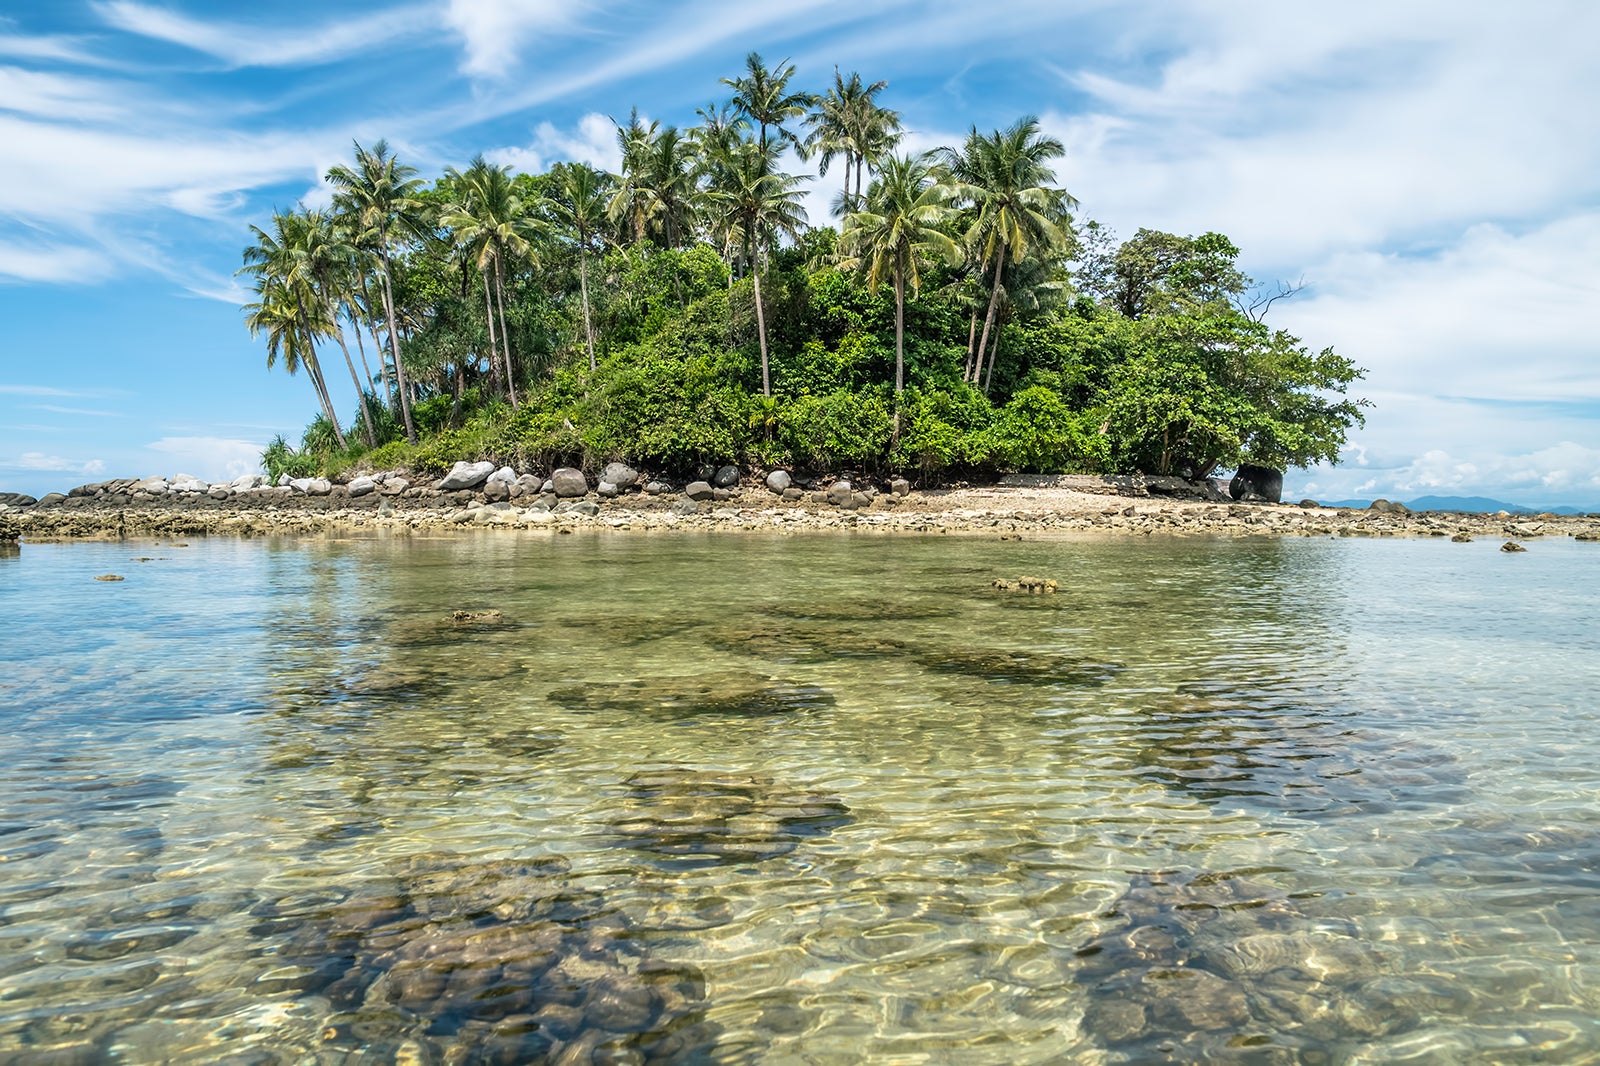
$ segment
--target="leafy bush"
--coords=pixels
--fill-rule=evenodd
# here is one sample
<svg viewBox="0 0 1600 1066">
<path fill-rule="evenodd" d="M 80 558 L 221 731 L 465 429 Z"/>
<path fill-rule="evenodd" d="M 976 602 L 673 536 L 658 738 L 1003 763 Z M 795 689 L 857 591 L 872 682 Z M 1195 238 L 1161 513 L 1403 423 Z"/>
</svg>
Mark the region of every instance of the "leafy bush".
<svg viewBox="0 0 1600 1066">
<path fill-rule="evenodd" d="M 281 434 L 275 436 L 261 455 L 261 464 L 269 480 L 275 483 L 283 474 L 292 478 L 312 477 L 318 467 L 317 457 L 306 452 L 293 449 Z"/>
</svg>

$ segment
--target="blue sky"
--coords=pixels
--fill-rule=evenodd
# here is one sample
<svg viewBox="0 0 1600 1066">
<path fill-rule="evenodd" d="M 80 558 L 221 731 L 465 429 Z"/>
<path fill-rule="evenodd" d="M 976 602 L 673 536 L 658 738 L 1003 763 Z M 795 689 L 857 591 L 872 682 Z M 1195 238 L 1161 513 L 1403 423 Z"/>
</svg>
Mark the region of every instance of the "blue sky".
<svg viewBox="0 0 1600 1066">
<path fill-rule="evenodd" d="M 822 0 L 757 5 L 746 0 L 426 0 L 332 4 L 27 0 L 0 9 L 0 491 L 42 492 L 109 477 L 185 472 L 216 480 L 249 471 L 274 432 L 294 438 L 316 409 L 307 381 L 265 369 L 265 348 L 243 329 L 234 274 L 250 225 L 303 198 L 325 198 L 319 175 L 348 156 L 351 139 L 386 139 L 429 177 L 478 153 L 529 170 L 569 157 L 615 166 L 613 125 L 633 107 L 662 122 L 689 125 L 751 50 L 796 61 L 803 84 L 821 89 L 835 66 L 891 82 L 883 102 L 902 111 L 914 149 L 954 142 L 971 123 L 986 129 L 1034 112 L 1069 148 L 1059 176 L 1091 216 L 1129 237 L 1138 227 L 1230 234 L 1253 276 L 1308 284 L 1272 321 L 1369 368 L 1361 392 L 1377 404 L 1338 467 L 1291 473 L 1286 491 L 1323 497 L 1480 493 L 1527 504 L 1600 504 L 1600 17 L 1590 0 L 1519 5 L 1420 0 L 1304 5 L 1248 0 L 1016 0 L 1003 4 Z M 824 222 L 834 178 L 812 197 L 812 221 Z"/>
</svg>

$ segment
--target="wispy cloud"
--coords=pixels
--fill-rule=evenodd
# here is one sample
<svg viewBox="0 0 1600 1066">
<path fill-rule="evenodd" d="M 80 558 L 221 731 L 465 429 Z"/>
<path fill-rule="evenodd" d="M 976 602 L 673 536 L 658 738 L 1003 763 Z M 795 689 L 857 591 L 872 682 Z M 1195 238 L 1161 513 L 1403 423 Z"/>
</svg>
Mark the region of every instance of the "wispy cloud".
<svg viewBox="0 0 1600 1066">
<path fill-rule="evenodd" d="M 93 7 L 109 25 L 130 33 L 175 44 L 213 57 L 233 67 L 286 67 L 331 62 L 354 53 L 376 50 L 398 39 L 417 34 L 437 24 L 437 15 L 429 5 L 413 5 L 311 26 L 287 22 L 276 24 L 244 24 L 194 19 L 168 9 L 126 0 L 111 0 Z"/>
<path fill-rule="evenodd" d="M 126 413 L 106 410 L 71 407 L 46 404 L 31 404 L 26 406 L 30 409 L 68 415 L 96 417 L 126 417 Z"/>
<path fill-rule="evenodd" d="M 27 471 L 52 472 L 70 472 L 80 474 L 95 474 L 105 471 L 105 463 L 98 459 L 83 460 L 66 458 L 32 451 L 25 452 L 13 459 L 0 459 L 0 468 Z"/>
<path fill-rule="evenodd" d="M 463 72 L 475 77 L 500 78 L 510 73 L 529 37 L 569 29 L 580 21 L 582 16 L 599 5 L 576 0 L 450 0 L 444 15 L 445 23 L 461 38 L 464 48 Z"/>
</svg>

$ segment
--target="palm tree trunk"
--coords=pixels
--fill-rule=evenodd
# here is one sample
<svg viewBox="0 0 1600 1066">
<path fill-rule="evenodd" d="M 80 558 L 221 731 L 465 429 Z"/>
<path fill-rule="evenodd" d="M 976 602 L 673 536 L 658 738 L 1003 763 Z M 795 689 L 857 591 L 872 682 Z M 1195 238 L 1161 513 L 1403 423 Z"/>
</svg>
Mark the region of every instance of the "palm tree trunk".
<svg viewBox="0 0 1600 1066">
<path fill-rule="evenodd" d="M 335 437 L 341 450 L 348 449 L 348 444 L 342 430 L 315 353 L 314 344 L 308 341 L 309 358 L 306 362 L 324 412 L 333 429 Z"/>
<path fill-rule="evenodd" d="M 895 389 L 897 396 L 904 390 L 904 368 L 903 349 L 904 327 L 904 278 L 901 269 L 895 269 L 894 284 L 896 303 L 896 384 Z"/>
<path fill-rule="evenodd" d="M 760 272 L 758 268 L 753 271 L 754 291 L 758 324 L 758 333 L 760 345 L 763 386 L 763 395 L 770 398 L 771 394 L 769 371 L 767 339 L 765 329 L 763 307 L 760 284 Z"/>
<path fill-rule="evenodd" d="M 370 368 L 370 364 L 366 356 L 359 322 L 352 313 L 351 322 L 358 345 L 358 352 L 361 361 L 364 379 L 370 389 L 373 378 Z"/>
<path fill-rule="evenodd" d="M 337 313 L 330 303 L 329 310 L 333 322 L 334 334 L 343 354 L 356 391 L 365 435 L 369 448 L 376 448 L 376 438 L 366 400 L 366 391 L 362 386 L 337 319 Z"/>
<path fill-rule="evenodd" d="M 997 361 L 998 351 L 1003 331 L 1001 324 L 997 322 L 994 334 L 994 339 L 990 350 L 983 387 L 986 394 L 989 390 L 994 366 Z"/>
<path fill-rule="evenodd" d="M 503 290 L 504 285 L 501 256 L 495 255 L 496 301 L 499 313 L 500 331 L 500 340 L 503 351 L 507 378 L 507 389 L 511 404 L 514 410 L 519 406 L 514 383 L 514 371 L 509 344 L 508 332 L 504 313 Z"/>
<path fill-rule="evenodd" d="M 970 381 L 973 375 L 974 347 L 976 340 L 976 330 L 978 315 L 975 305 L 970 316 L 969 329 L 969 337 L 963 375 L 963 381 Z"/>
<path fill-rule="evenodd" d="M 391 354 L 393 360 L 403 419 L 408 443 L 415 444 L 417 440 L 411 413 L 409 391 L 400 354 L 392 285 L 392 271 L 385 230 L 381 235 L 381 243 L 384 287 L 383 291 Z"/>
<path fill-rule="evenodd" d="M 844 213 L 849 214 L 851 206 L 851 169 L 853 165 L 853 157 L 850 152 L 845 152 L 844 181 L 841 204 L 841 208 Z"/>
<path fill-rule="evenodd" d="M 501 373 L 494 311 L 491 294 L 491 286 L 487 270 L 480 265 L 480 272 L 486 304 L 486 317 L 489 335 L 489 364 L 491 391 L 500 392 L 500 377 Z"/>
<path fill-rule="evenodd" d="M 382 357 L 382 347 L 380 343 L 375 318 L 369 314 L 366 319 L 368 329 L 374 341 L 375 351 L 380 357 L 380 367 L 379 378 L 382 384 L 386 402 L 392 410 L 398 401 L 391 387 L 386 364 Z M 366 309 L 370 312 L 372 305 L 367 279 L 364 273 L 361 279 L 361 292 Z"/>
<path fill-rule="evenodd" d="M 984 327 L 977 351 L 978 355 L 978 361 L 975 371 L 982 369 L 984 352 L 987 347 L 997 308 L 1000 289 L 1000 282 L 1004 256 L 1003 246 L 996 258 L 996 265 L 992 288 L 991 297 L 985 319 Z M 976 384 L 977 376 L 976 372 L 972 381 Z M 987 393 L 987 384 L 984 389 Z"/>
<path fill-rule="evenodd" d="M 580 282 L 583 307 L 586 339 L 591 373 L 596 370 L 596 361 L 594 343 L 594 337 L 588 292 L 587 288 L 586 249 L 580 245 Z"/>
</svg>

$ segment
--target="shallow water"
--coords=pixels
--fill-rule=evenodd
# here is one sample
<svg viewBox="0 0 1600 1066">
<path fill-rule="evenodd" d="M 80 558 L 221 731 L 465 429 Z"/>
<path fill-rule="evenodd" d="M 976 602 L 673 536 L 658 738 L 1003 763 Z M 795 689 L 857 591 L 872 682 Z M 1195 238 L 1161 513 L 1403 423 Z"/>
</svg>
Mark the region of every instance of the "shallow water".
<svg viewBox="0 0 1600 1066">
<path fill-rule="evenodd" d="M 28 545 L 0 560 L 0 724 L 0 1049 L 7 1061 L 252 1062 L 1054 1062 L 1586 1062 L 1600 1056 L 1600 759 L 1593 694 L 1600 679 L 1600 548 L 1554 540 L 1505 556 L 1490 541 L 1105 539 L 1005 542 L 956 538 L 486 535 L 461 539 Z M 994 592 L 991 579 L 1055 577 L 1056 597 Z"/>
</svg>

